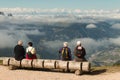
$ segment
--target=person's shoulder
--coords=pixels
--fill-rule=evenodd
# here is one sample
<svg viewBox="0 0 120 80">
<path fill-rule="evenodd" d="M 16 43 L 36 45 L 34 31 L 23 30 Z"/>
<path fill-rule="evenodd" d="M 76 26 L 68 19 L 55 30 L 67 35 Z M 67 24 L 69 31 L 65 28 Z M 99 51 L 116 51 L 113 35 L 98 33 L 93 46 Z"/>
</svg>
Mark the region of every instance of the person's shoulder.
<svg viewBox="0 0 120 80">
<path fill-rule="evenodd" d="M 33 50 L 35 50 L 35 47 L 32 47 Z"/>
<path fill-rule="evenodd" d="M 67 48 L 70 50 L 70 48 L 68 46 Z"/>
<path fill-rule="evenodd" d="M 61 47 L 60 50 L 64 48 L 65 47 Z"/>
<path fill-rule="evenodd" d="M 17 45 L 14 47 L 19 48 L 24 46 Z"/>
<path fill-rule="evenodd" d="M 33 47 L 28 47 L 25 49 L 31 50 L 32 48 Z"/>
<path fill-rule="evenodd" d="M 28 50 L 30 48 L 28 47 L 25 49 Z"/>
<path fill-rule="evenodd" d="M 84 49 L 85 49 L 83 46 L 81 47 Z"/>
<path fill-rule="evenodd" d="M 16 48 L 18 45 L 15 45 Z"/>
</svg>

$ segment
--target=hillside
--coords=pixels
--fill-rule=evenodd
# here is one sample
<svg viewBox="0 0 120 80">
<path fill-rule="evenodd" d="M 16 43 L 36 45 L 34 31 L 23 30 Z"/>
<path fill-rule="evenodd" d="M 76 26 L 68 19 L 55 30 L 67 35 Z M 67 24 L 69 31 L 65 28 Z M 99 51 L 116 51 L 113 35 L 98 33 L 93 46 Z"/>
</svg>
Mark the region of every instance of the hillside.
<svg viewBox="0 0 120 80">
<path fill-rule="evenodd" d="M 100 51 L 95 54 L 93 54 L 89 60 L 93 63 L 94 66 L 98 66 L 109 65 L 119 65 L 120 63 L 120 58 L 119 60 L 120 54 L 120 48 L 111 48 L 109 49 L 105 49 L 107 50 Z"/>
</svg>

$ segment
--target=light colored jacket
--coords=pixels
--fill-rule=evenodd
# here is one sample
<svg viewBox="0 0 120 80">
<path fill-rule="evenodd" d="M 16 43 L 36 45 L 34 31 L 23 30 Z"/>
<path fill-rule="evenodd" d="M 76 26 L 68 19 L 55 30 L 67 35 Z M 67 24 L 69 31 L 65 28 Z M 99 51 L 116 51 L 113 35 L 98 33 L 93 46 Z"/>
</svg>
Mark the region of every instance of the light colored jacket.
<svg viewBox="0 0 120 80">
<path fill-rule="evenodd" d="M 36 51 L 34 47 L 29 46 L 29 47 L 26 48 L 26 54 L 29 50 L 32 54 L 36 54 Z"/>
</svg>

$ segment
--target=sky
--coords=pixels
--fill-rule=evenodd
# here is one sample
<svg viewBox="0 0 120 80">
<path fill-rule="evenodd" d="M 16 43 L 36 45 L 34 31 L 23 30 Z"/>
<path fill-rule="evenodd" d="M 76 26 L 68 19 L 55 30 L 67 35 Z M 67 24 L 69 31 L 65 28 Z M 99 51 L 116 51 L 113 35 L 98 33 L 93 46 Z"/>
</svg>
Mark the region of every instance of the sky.
<svg viewBox="0 0 120 80">
<path fill-rule="evenodd" d="M 120 0 L 0 0 L 0 8 L 14 8 L 18 7 L 23 8 L 35 8 L 46 9 L 61 8 L 70 9 L 74 9 L 89 10 L 93 10 L 91 9 L 100 10 L 100 9 L 107 10 L 120 9 Z"/>
</svg>

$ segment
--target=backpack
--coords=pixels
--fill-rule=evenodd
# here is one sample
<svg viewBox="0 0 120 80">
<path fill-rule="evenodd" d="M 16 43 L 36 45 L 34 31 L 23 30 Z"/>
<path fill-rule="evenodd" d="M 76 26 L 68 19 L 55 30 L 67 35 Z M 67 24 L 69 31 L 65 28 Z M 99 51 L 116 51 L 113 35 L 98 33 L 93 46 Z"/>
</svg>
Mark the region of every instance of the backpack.
<svg viewBox="0 0 120 80">
<path fill-rule="evenodd" d="M 81 57 L 83 56 L 81 55 L 85 54 L 83 52 L 83 48 L 81 49 L 76 49 L 76 56 L 80 58 Z"/>
<path fill-rule="evenodd" d="M 68 48 L 63 48 L 61 52 L 62 54 L 62 58 L 65 59 L 69 59 L 69 55 Z"/>
</svg>

